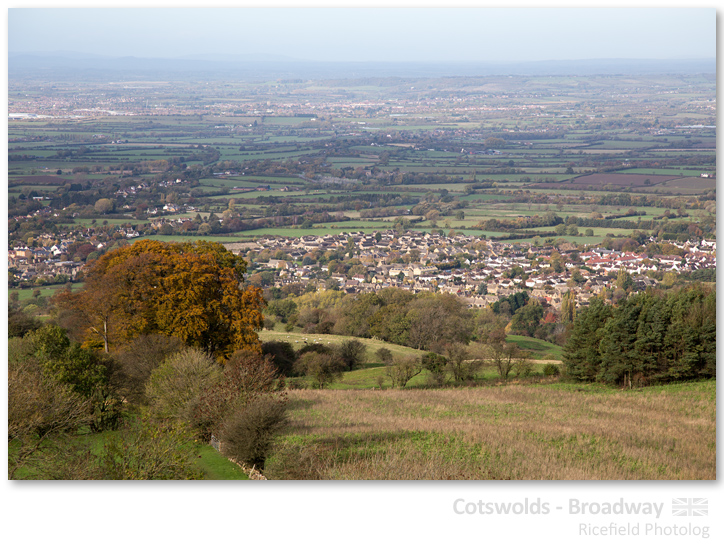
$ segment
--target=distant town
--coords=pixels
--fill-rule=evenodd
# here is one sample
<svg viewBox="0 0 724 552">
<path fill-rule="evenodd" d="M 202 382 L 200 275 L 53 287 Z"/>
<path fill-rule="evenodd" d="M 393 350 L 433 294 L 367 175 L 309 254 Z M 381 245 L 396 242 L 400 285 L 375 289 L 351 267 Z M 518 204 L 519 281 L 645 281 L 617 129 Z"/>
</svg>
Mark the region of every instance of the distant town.
<svg viewBox="0 0 724 552">
<path fill-rule="evenodd" d="M 424 291 L 455 294 L 471 308 L 485 307 L 503 297 L 524 290 L 544 304 L 559 308 L 564 294 L 572 290 L 578 307 L 587 306 L 592 296 L 606 297 L 606 290 L 612 290 L 621 271 L 631 275 L 635 290 L 658 286 L 657 273 L 671 271 L 684 275 L 702 269 L 716 269 L 716 241 L 704 239 L 680 243 L 668 240 L 658 245 L 677 254 L 656 254 L 608 249 L 600 246 L 540 245 L 525 242 L 509 243 L 457 233 L 385 230 L 370 234 L 360 232 L 294 237 L 267 236 L 251 241 L 224 244 L 226 248 L 249 261 L 249 281 L 264 287 L 301 283 L 315 290 L 338 289 L 351 294 L 378 291 L 392 286 L 417 293 Z M 80 240 L 87 256 L 94 251 L 103 249 L 106 245 L 93 229 L 39 235 L 39 242 L 53 244 L 36 247 L 16 247 L 8 250 L 8 264 L 18 287 L 75 281 L 85 263 L 74 259 L 75 243 Z M 118 225 L 105 231 L 118 238 L 132 240 L 140 237 L 138 231 Z M 657 244 L 656 238 L 650 236 L 648 243 Z"/>
</svg>

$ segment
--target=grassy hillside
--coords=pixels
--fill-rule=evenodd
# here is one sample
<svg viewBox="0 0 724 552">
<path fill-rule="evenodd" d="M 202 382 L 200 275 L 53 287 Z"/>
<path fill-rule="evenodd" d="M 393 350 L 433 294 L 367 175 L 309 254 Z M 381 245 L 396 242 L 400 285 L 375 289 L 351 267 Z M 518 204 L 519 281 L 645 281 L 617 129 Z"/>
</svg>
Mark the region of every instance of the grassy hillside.
<svg viewBox="0 0 724 552">
<path fill-rule="evenodd" d="M 508 335 L 505 341 L 517 344 L 522 349 L 530 353 L 532 359 L 543 359 L 550 356 L 557 360 L 561 360 L 562 356 L 563 348 L 559 346 L 549 342 L 531 337 L 514 335 Z"/>
<path fill-rule="evenodd" d="M 707 381 L 625 391 L 593 385 L 563 384 L 533 385 L 510 385 L 449 389 L 362 390 L 296 390 L 289 393 L 293 425 L 267 464 L 267 478 L 307 479 L 482 479 L 559 480 L 716 479 L 716 381 Z"/>
<path fill-rule="evenodd" d="M 286 332 L 273 330 L 262 330 L 259 334 L 261 341 L 271 341 L 273 340 L 289 342 L 297 350 L 305 346 L 305 344 L 318 343 L 336 345 L 351 339 L 356 339 L 364 343 L 367 347 L 368 356 L 370 360 L 374 358 L 375 352 L 381 348 L 387 348 L 395 355 L 405 356 L 410 355 L 420 356 L 425 353 L 424 351 L 385 342 L 380 340 L 328 334 L 319 334 Z"/>
<path fill-rule="evenodd" d="M 362 368 L 344 373 L 341 380 L 331 385 L 330 389 L 359 389 L 388 388 L 392 386 L 385 372 L 385 365 L 377 361 L 375 354 L 380 348 L 388 348 L 395 357 L 422 356 L 425 351 L 388 343 L 379 340 L 327 334 L 310 334 L 269 330 L 264 330 L 259 333 L 261 341 L 287 341 L 297 350 L 308 344 L 319 343 L 326 345 L 337 345 L 347 340 L 357 339 L 367 346 L 367 361 Z M 520 348 L 529 352 L 533 361 L 533 376 L 540 375 L 543 359 L 554 358 L 553 362 L 560 362 L 563 348 L 554 344 L 538 339 L 528 337 L 509 335 L 506 341 L 516 343 Z M 407 382 L 407 388 L 429 387 L 429 373 L 424 371 Z M 476 376 L 477 381 L 498 379 L 498 373 L 490 366 L 484 366 Z M 311 378 L 290 378 L 291 381 L 311 383 Z"/>
</svg>

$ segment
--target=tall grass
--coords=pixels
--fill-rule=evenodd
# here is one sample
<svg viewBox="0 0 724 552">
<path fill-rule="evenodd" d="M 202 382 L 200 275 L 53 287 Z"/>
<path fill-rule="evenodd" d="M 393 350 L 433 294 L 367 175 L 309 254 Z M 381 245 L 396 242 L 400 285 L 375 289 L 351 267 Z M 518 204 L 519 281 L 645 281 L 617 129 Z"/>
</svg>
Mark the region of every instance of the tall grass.
<svg viewBox="0 0 724 552">
<path fill-rule="evenodd" d="M 513 385 L 449 389 L 369 390 L 295 390 L 289 392 L 292 427 L 268 461 L 266 472 L 268 478 L 315 479 L 502 479 L 535 480 L 716 479 L 715 381 L 624 391 L 587 385 L 560 384 L 517 386 Z"/>
</svg>

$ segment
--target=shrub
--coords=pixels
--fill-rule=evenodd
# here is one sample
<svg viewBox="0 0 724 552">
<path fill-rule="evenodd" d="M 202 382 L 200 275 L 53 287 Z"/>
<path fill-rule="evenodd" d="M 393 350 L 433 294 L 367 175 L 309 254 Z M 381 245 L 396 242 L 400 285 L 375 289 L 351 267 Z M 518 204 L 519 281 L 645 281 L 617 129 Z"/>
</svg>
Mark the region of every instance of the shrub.
<svg viewBox="0 0 724 552">
<path fill-rule="evenodd" d="M 393 360 L 393 356 L 390 350 L 385 347 L 381 347 L 383 348 L 378 349 L 375 354 L 377 358 L 381 363 L 386 364 L 391 364 Z"/>
<path fill-rule="evenodd" d="M 91 430 L 96 431 L 115 428 L 120 420 L 122 401 L 118 391 L 123 379 L 119 364 L 111 357 L 103 353 L 82 347 L 76 342 L 71 343 L 63 329 L 55 325 L 47 325 L 25 336 L 35 350 L 34 354 L 41 363 L 44 377 L 53 379 L 63 384 L 69 385 L 72 390 L 82 396 L 89 399 L 93 415 L 91 422 Z"/>
<path fill-rule="evenodd" d="M 331 334 L 333 330 L 334 326 L 334 322 L 330 320 L 326 320 L 321 322 L 314 327 L 310 330 L 309 326 L 305 328 L 305 332 L 310 333 Z"/>
<path fill-rule="evenodd" d="M 338 346 L 337 351 L 347 370 L 353 370 L 363 364 L 366 360 L 367 348 L 363 343 L 355 339 L 353 339 L 344 341 Z"/>
<path fill-rule="evenodd" d="M 36 359 L 32 357 L 19 358 L 21 353 L 14 356 L 11 351 L 11 359 L 8 366 L 8 438 L 14 440 L 15 452 L 8 455 L 8 478 L 13 479 L 17 470 L 29 462 L 36 453 L 42 453 L 45 446 L 58 440 L 60 436 L 77 433 L 79 429 L 92 421 L 91 406 L 90 400 L 79 395 L 68 385 L 46 376 Z M 22 340 L 14 338 L 18 345 L 23 345 Z"/>
<path fill-rule="evenodd" d="M 299 358 L 303 355 L 309 352 L 314 352 L 322 354 L 326 354 L 330 355 L 333 354 L 333 349 L 321 343 L 311 343 L 306 345 L 299 349 L 297 356 Z"/>
<path fill-rule="evenodd" d="M 9 306 L 8 313 L 8 337 L 21 337 L 30 332 L 39 329 L 41 325 L 40 321 L 36 318 L 31 316 L 26 312 Z"/>
<path fill-rule="evenodd" d="M 296 364 L 296 369 L 313 379 L 313 386 L 317 388 L 322 389 L 335 381 L 341 379 L 343 370 L 345 365 L 341 359 L 335 355 L 313 352 L 302 354 Z"/>
<path fill-rule="evenodd" d="M 287 383 L 287 389 L 293 390 L 298 389 L 306 389 L 307 385 L 305 381 L 300 379 L 293 379 L 291 380 L 287 380 L 286 385 Z"/>
<path fill-rule="evenodd" d="M 193 419 L 193 411 L 199 396 L 204 389 L 220 380 L 222 373 L 221 367 L 207 354 L 197 349 L 188 349 L 168 357 L 157 369 L 152 372 L 146 388 L 146 394 L 152 411 L 157 418 L 174 419 L 191 423 Z"/>
<path fill-rule="evenodd" d="M 269 357 L 262 357 L 252 352 L 240 350 L 234 353 L 227 363 L 218 382 L 205 387 L 194 402 L 192 410 L 192 422 L 198 436 L 205 440 L 210 439 L 212 434 L 218 434 L 224 419 L 232 412 L 264 395 L 274 393 L 276 385 L 277 371 Z"/>
<path fill-rule="evenodd" d="M 179 338 L 160 334 L 146 334 L 138 337 L 123 347 L 114 357 L 122 364 L 122 371 L 125 377 L 123 393 L 126 399 L 132 403 L 145 403 L 145 387 L 153 370 L 159 367 L 167 357 L 184 349 L 185 345 Z"/>
<path fill-rule="evenodd" d="M 202 479 L 202 473 L 194 467 L 195 456 L 195 447 L 190 442 L 190 435 L 179 426 L 171 425 L 167 426 L 142 420 L 107 439 L 100 455 L 98 479 L 129 480 L 177 480 Z"/>
<path fill-rule="evenodd" d="M 516 370 L 516 376 L 520 378 L 521 377 L 528 377 L 532 372 L 532 365 L 527 359 L 522 359 L 517 363 Z"/>
<path fill-rule="evenodd" d="M 288 421 L 286 409 L 286 402 L 267 397 L 263 397 L 234 412 L 224 423 L 221 435 L 222 447 L 222 452 L 240 462 L 261 470 L 272 448 L 277 433 L 287 425 Z"/>
<path fill-rule="evenodd" d="M 271 355 L 271 359 L 279 373 L 285 376 L 291 376 L 296 375 L 294 371 L 294 363 L 297 357 L 293 347 L 290 343 L 283 341 L 270 341 L 262 343 L 262 355 Z"/>
<path fill-rule="evenodd" d="M 430 372 L 430 379 L 433 384 L 438 385 L 443 385 L 446 378 L 445 368 L 447 364 L 447 359 L 443 356 L 432 352 L 424 355 L 421 360 L 422 367 Z"/>
<path fill-rule="evenodd" d="M 224 379 L 229 381 L 231 386 L 241 391 L 247 401 L 251 401 L 257 395 L 274 392 L 275 383 L 278 373 L 276 368 L 270 358 L 261 356 L 252 352 L 244 350 L 239 350 L 234 353 L 226 364 L 224 371 Z"/>
<path fill-rule="evenodd" d="M 417 357 L 415 356 L 410 356 L 397 360 L 393 365 L 386 367 L 386 374 L 390 379 L 393 387 L 397 387 L 404 388 L 406 385 L 412 378 L 421 373 L 422 367 Z"/>
<path fill-rule="evenodd" d="M 459 383 L 467 381 L 472 381 L 480 368 L 480 360 L 485 354 L 475 348 L 466 346 L 459 343 L 452 343 L 446 347 L 447 359 L 448 357 L 447 369 L 452 376 L 455 382 Z"/>
<path fill-rule="evenodd" d="M 548 363 L 544 365 L 543 370 L 543 374 L 546 376 L 556 376 L 560 374 L 560 370 L 558 366 L 552 363 Z"/>
</svg>

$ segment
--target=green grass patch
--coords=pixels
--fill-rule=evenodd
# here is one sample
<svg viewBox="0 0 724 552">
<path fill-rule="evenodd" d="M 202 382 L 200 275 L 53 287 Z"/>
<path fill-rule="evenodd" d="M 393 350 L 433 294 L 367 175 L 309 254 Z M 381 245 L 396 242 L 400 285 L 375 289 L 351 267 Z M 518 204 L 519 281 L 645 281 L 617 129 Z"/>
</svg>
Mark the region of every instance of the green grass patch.
<svg viewBox="0 0 724 552">
<path fill-rule="evenodd" d="M 25 289 L 8 289 L 8 296 L 16 290 L 18 293 L 18 298 L 20 302 L 28 300 L 33 298 L 33 292 L 36 290 L 40 290 L 40 297 L 51 297 L 61 290 L 65 289 L 66 284 L 57 284 L 59 285 L 54 285 Z M 72 283 L 72 291 L 77 291 L 83 287 L 83 283 Z"/>
<path fill-rule="evenodd" d="M 206 480 L 248 480 L 249 478 L 240 467 L 225 457 L 210 445 L 202 445 L 198 451 L 198 458 L 196 464 L 203 473 Z"/>
<path fill-rule="evenodd" d="M 524 350 L 530 352 L 533 359 L 542 359 L 546 356 L 551 355 L 557 360 L 561 360 L 562 356 L 563 348 L 559 346 L 549 342 L 531 337 L 515 335 L 508 335 L 505 340 L 510 343 L 514 343 Z"/>
<path fill-rule="evenodd" d="M 284 341 L 288 342 L 297 350 L 303 348 L 306 344 L 321 343 L 325 345 L 338 345 L 345 341 L 355 339 L 361 342 L 367 346 L 367 350 L 368 360 L 372 359 L 376 353 L 380 348 L 386 348 L 390 350 L 393 355 L 404 356 L 411 355 L 420 356 L 424 354 L 424 351 L 395 344 L 388 343 L 377 339 L 362 338 L 347 336 L 328 334 L 317 334 L 309 333 L 287 332 L 266 329 L 259 332 L 259 338 L 263 341 Z"/>
</svg>

